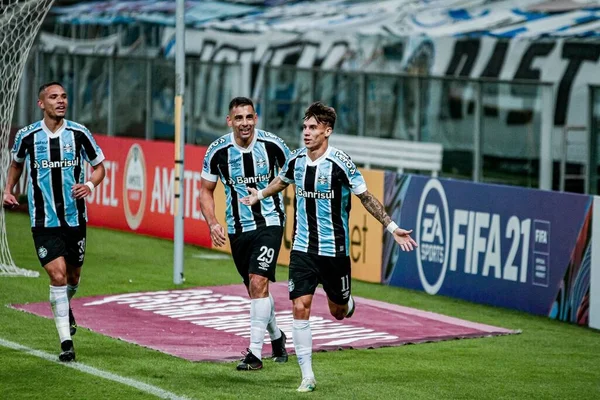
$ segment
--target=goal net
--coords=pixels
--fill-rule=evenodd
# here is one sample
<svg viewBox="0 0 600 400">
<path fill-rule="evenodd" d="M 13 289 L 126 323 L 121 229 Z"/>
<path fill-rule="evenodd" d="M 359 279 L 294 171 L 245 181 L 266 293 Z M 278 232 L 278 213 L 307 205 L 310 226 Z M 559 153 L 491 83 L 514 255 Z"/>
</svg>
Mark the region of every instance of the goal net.
<svg viewBox="0 0 600 400">
<path fill-rule="evenodd" d="M 2 95 L 0 102 L 0 183 L 3 190 L 6 183 L 6 177 L 10 161 L 9 135 L 16 97 L 26 61 L 33 42 L 44 19 L 54 0 L 0 0 L 0 91 Z M 22 276 L 35 277 L 39 276 L 39 272 L 20 268 L 16 266 L 11 256 L 8 245 L 5 214 L 4 208 L 0 208 L 0 276 Z"/>
</svg>

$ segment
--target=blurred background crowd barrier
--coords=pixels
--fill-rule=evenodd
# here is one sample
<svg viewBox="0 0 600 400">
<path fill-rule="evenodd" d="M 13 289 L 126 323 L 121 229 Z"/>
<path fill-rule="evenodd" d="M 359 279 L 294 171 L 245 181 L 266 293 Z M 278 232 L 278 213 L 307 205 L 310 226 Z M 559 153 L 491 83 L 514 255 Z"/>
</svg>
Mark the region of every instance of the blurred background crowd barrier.
<svg viewBox="0 0 600 400">
<path fill-rule="evenodd" d="M 304 108 L 317 99 L 337 108 L 336 132 L 340 134 L 439 143 L 444 147 L 442 176 L 482 182 L 595 194 L 599 191 L 598 183 L 600 95 L 600 45 L 596 28 L 600 23 L 600 11 L 593 4 L 535 0 L 486 2 L 393 0 L 382 2 L 330 1 L 279 1 L 272 2 L 186 1 L 186 143 L 205 145 L 226 132 L 225 116 L 230 98 L 241 95 L 252 97 L 256 101 L 260 127 L 280 135 L 293 147 L 297 145 Z M 174 133 L 174 2 L 162 1 L 144 2 L 128 1 L 70 2 L 58 1 L 30 55 L 13 121 L 16 128 L 40 117 L 35 105 L 37 85 L 48 80 L 62 80 L 71 96 L 70 117 L 87 125 L 94 133 L 171 141 Z"/>
</svg>

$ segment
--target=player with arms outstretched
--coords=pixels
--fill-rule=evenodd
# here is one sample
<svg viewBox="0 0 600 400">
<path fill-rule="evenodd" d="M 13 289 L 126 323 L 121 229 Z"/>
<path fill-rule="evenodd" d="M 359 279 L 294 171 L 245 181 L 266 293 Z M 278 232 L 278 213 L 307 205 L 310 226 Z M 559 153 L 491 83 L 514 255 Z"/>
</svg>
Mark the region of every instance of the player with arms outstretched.
<svg viewBox="0 0 600 400">
<path fill-rule="evenodd" d="M 40 86 L 38 104 L 43 113 L 43 119 L 18 131 L 11 152 L 12 158 L 3 195 L 3 206 L 9 208 L 19 205 L 12 192 L 23 171 L 26 162 L 28 166 L 27 193 L 30 218 L 34 243 L 40 263 L 46 271 L 50 279 L 50 301 L 61 344 L 60 361 L 75 361 L 75 353 L 72 339 L 77 327 L 70 305 L 70 300 L 77 291 L 86 248 L 86 223 L 87 219 L 85 199 L 105 177 L 104 154 L 86 127 L 75 122 L 65 119 L 68 105 L 67 93 L 59 82 L 50 82 Z M 85 182 L 83 159 L 92 165 L 93 171 L 89 180 Z"/>
<path fill-rule="evenodd" d="M 304 147 L 293 152 L 278 177 L 264 190 L 249 189 L 252 195 L 243 198 L 241 202 L 248 205 L 254 205 L 282 191 L 290 184 L 295 184 L 296 208 L 293 247 L 290 255 L 289 284 L 290 299 L 293 303 L 293 341 L 303 379 L 297 390 L 301 392 L 311 392 L 317 387 L 312 367 L 312 337 L 309 320 L 313 296 L 318 283 L 322 284 L 327 295 L 330 314 L 339 320 L 352 317 L 355 309 L 354 301 L 351 295 L 351 264 L 349 256 L 349 219 L 351 193 L 357 195 L 365 208 L 393 234 L 395 240 L 404 251 L 410 251 L 418 245 L 410 236 L 411 232 L 398 227 L 386 213 L 383 206 L 368 190 L 364 179 L 348 155 L 328 144 L 329 136 L 333 133 L 336 117 L 335 109 L 318 102 L 312 104 L 305 112 L 303 127 Z"/>
</svg>

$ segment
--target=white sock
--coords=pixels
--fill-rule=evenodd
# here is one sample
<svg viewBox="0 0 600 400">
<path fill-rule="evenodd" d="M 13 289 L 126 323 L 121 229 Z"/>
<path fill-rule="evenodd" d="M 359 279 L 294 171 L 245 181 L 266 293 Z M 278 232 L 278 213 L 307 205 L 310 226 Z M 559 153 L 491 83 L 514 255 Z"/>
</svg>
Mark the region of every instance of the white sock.
<svg viewBox="0 0 600 400">
<path fill-rule="evenodd" d="M 302 378 L 314 378 L 314 374 L 312 368 L 312 335 L 309 320 L 301 320 L 293 319 L 293 341 L 298 361 L 302 374 Z"/>
<path fill-rule="evenodd" d="M 69 300 L 67 294 L 67 286 L 50 286 L 50 295 L 49 297 L 51 306 L 53 313 L 56 326 L 60 339 L 61 343 L 67 340 L 71 340 L 69 318 Z"/>
<path fill-rule="evenodd" d="M 77 291 L 79 285 L 78 284 L 74 285 L 67 284 L 67 294 L 69 301 L 70 303 L 70 301 Z"/>
<path fill-rule="evenodd" d="M 251 309 L 250 313 L 251 325 L 250 350 L 257 358 L 262 359 L 262 349 L 265 337 L 265 331 L 271 315 L 271 303 L 268 297 L 263 297 L 265 298 L 251 299 Z"/>
<path fill-rule="evenodd" d="M 270 292 L 269 294 L 269 298 L 271 306 L 271 316 L 268 323 L 267 328 L 271 341 L 278 340 L 281 336 L 281 331 L 277 325 L 276 321 L 275 308 L 274 300 Z"/>
</svg>

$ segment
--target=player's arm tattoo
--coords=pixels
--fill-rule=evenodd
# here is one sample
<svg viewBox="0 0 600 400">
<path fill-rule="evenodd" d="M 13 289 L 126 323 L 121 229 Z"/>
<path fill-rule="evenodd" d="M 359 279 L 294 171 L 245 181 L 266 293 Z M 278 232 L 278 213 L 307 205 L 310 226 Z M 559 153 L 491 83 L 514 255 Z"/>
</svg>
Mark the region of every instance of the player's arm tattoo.
<svg viewBox="0 0 600 400">
<path fill-rule="evenodd" d="M 375 198 L 368 190 L 356 196 L 361 200 L 361 201 L 366 210 L 384 226 L 386 226 L 392 221 L 390 216 L 386 213 L 384 207 L 377 198 Z"/>
</svg>

